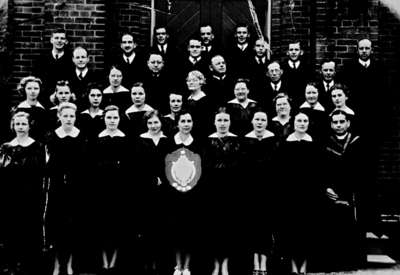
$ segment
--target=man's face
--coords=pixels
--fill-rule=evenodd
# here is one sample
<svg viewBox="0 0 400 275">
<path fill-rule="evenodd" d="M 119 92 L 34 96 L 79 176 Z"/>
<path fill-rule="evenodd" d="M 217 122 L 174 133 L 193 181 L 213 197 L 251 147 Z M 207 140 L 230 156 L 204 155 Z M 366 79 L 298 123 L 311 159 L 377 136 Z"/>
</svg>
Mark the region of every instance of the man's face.
<svg viewBox="0 0 400 275">
<path fill-rule="evenodd" d="M 331 119 L 331 127 L 334 132 L 339 135 L 342 135 L 347 132 L 350 125 L 350 121 L 347 120 L 345 116 L 346 115 L 340 114 L 336 115 L 333 115 Z"/>
<path fill-rule="evenodd" d="M 155 32 L 156 40 L 158 44 L 163 45 L 167 43 L 167 40 L 169 36 L 165 28 L 159 28 L 155 30 Z"/>
<path fill-rule="evenodd" d="M 279 64 L 274 62 L 268 66 L 268 70 L 267 74 L 270 78 L 272 82 L 279 82 L 279 81 L 281 78 L 283 71 L 281 69 Z"/>
<path fill-rule="evenodd" d="M 121 46 L 120 44 L 122 51 L 123 49 L 124 54 L 128 56 L 132 54 L 134 49 L 136 48 L 136 44 L 132 36 L 128 34 L 126 34 L 122 36 L 121 41 Z"/>
<path fill-rule="evenodd" d="M 154 73 L 159 73 L 162 69 L 164 65 L 163 59 L 161 55 L 157 54 L 151 54 L 148 60 L 147 64 L 149 69 Z"/>
<path fill-rule="evenodd" d="M 207 46 L 207 45 L 211 44 L 212 41 L 214 37 L 211 26 L 204 26 L 200 28 L 200 35 L 203 45 Z"/>
<path fill-rule="evenodd" d="M 257 56 L 261 57 L 265 56 L 268 48 L 268 44 L 263 39 L 259 39 L 255 42 L 254 49 L 255 51 Z"/>
<path fill-rule="evenodd" d="M 371 41 L 367 39 L 362 39 L 364 40 L 359 41 L 358 46 L 358 55 L 361 60 L 366 61 L 370 58 L 372 51 L 372 45 Z"/>
<path fill-rule="evenodd" d="M 78 48 L 74 50 L 73 55 L 73 62 L 78 69 L 82 70 L 86 68 L 89 61 L 89 58 L 86 50 L 82 48 Z"/>
<path fill-rule="evenodd" d="M 226 63 L 223 57 L 221 56 L 215 56 L 211 61 L 211 70 L 217 73 L 217 74 L 221 74 L 221 75 L 226 73 Z"/>
<path fill-rule="evenodd" d="M 322 64 L 321 71 L 323 79 L 328 82 L 332 81 L 336 73 L 335 67 L 335 63 L 331 61 L 332 62 L 326 62 Z"/>
<path fill-rule="evenodd" d="M 190 39 L 188 47 L 189 55 L 193 57 L 199 57 L 201 54 L 201 43 L 200 41 L 195 39 Z"/>
<path fill-rule="evenodd" d="M 248 40 L 250 36 L 249 32 L 247 27 L 238 27 L 236 30 L 235 36 L 238 44 L 243 44 L 247 43 Z"/>
<path fill-rule="evenodd" d="M 288 45 L 290 46 L 289 47 L 287 53 L 288 56 L 291 61 L 296 62 L 300 57 L 303 53 L 302 49 L 301 51 L 300 43 L 292 43 Z"/>
<path fill-rule="evenodd" d="M 64 50 L 65 45 L 68 43 L 66 38 L 66 34 L 64 33 L 53 33 L 50 39 L 50 41 L 53 47 L 53 49 L 60 50 L 60 51 Z"/>
</svg>

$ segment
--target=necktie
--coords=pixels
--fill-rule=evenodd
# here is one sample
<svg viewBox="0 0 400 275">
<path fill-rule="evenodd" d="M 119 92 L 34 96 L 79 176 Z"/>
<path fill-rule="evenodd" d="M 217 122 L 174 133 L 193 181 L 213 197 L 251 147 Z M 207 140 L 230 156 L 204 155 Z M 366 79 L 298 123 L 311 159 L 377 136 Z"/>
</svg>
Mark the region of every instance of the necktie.
<svg viewBox="0 0 400 275">
<path fill-rule="evenodd" d="M 330 87 L 329 83 L 326 83 L 326 91 L 329 91 Z"/>
<path fill-rule="evenodd" d="M 274 86 L 274 91 L 276 91 L 277 93 L 278 89 L 278 85 L 277 84 L 273 84 Z"/>
<path fill-rule="evenodd" d="M 79 80 L 82 80 L 83 78 L 83 72 L 80 72 L 78 76 Z"/>
<path fill-rule="evenodd" d="M 259 56 L 256 57 L 257 59 L 258 64 L 263 64 L 262 57 L 257 57 Z"/>
<path fill-rule="evenodd" d="M 55 54 L 55 60 L 58 60 L 59 59 L 59 55 L 57 54 Z"/>
<path fill-rule="evenodd" d="M 198 58 L 194 57 L 193 57 L 192 61 L 193 59 L 193 65 L 197 63 L 198 62 Z"/>
<path fill-rule="evenodd" d="M 127 64 L 130 64 L 130 61 L 128 57 L 126 57 L 126 60 Z"/>
</svg>

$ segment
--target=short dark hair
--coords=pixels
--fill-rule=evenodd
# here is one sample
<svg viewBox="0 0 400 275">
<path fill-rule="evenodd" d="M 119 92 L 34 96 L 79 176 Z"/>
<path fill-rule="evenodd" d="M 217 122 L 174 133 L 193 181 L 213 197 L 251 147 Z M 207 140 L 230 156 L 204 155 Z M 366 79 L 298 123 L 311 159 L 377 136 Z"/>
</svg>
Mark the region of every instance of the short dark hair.
<svg viewBox="0 0 400 275">
<path fill-rule="evenodd" d="M 329 116 L 330 117 L 330 121 L 332 121 L 333 117 L 333 116 L 338 115 L 344 115 L 346 120 L 349 121 L 349 114 L 346 112 L 342 110 L 334 110 Z"/>
</svg>

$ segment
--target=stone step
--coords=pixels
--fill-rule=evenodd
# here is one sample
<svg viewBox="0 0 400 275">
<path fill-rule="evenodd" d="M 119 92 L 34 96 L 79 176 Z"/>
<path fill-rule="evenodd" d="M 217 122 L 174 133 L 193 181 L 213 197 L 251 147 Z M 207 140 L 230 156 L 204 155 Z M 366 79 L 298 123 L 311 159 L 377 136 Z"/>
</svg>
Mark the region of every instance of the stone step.
<svg viewBox="0 0 400 275">
<path fill-rule="evenodd" d="M 397 263 L 393 258 L 388 255 L 387 254 L 388 248 L 390 244 L 390 239 L 387 235 L 383 235 L 379 237 L 375 234 L 371 232 L 367 232 L 366 236 L 367 240 L 367 260 L 368 264 L 373 265 L 393 265 Z"/>
</svg>

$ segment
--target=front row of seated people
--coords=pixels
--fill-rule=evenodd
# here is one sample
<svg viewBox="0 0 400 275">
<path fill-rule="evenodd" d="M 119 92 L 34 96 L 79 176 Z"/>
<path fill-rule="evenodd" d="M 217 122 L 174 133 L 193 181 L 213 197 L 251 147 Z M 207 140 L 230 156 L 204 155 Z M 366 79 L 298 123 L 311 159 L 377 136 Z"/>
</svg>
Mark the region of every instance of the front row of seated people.
<svg viewBox="0 0 400 275">
<path fill-rule="evenodd" d="M 109 97 L 94 85 L 88 91 L 89 108 L 81 112 L 72 101 L 73 95 L 66 82 L 58 82 L 53 99 L 58 104 L 48 112 L 37 100 L 40 90 L 40 78 L 27 77 L 21 83 L 27 99 L 17 106 L 11 120 L 12 139 L 1 146 L 1 177 L 9 179 L 1 188 L 4 223 L 1 233 L 9 256 L 9 266 L 31 274 L 39 274 L 43 241 L 53 246 L 51 274 L 75 274 L 79 266 L 77 252 L 87 249 L 100 257 L 97 266 L 104 273 L 129 272 L 131 265 L 144 274 L 170 274 L 174 275 L 248 273 L 263 275 L 278 270 L 273 259 L 284 257 L 283 265 L 290 273 L 305 274 L 309 268 L 335 269 L 354 268 L 362 261 L 363 252 L 358 217 L 358 196 L 362 174 L 357 168 L 362 160 L 360 138 L 354 130 L 354 116 L 346 105 L 346 88 L 339 84 L 332 89 L 331 98 L 335 107 L 329 115 L 318 101 L 318 89 L 311 83 L 305 89 L 305 103 L 293 112 L 288 95 L 278 94 L 274 100 L 276 116 L 270 118 L 269 107 L 257 105 L 250 97 L 247 80 L 239 78 L 234 87 L 234 98 L 224 106 L 215 108 L 201 89 L 204 77 L 199 71 L 191 71 L 186 79 L 190 95 L 187 101 L 178 93 L 169 94 L 170 113 L 162 114 L 145 103 L 146 93 L 141 84 L 134 84 L 130 92 L 117 93 L 118 97 Z M 102 101 L 108 105 L 103 109 Z"/>
</svg>

